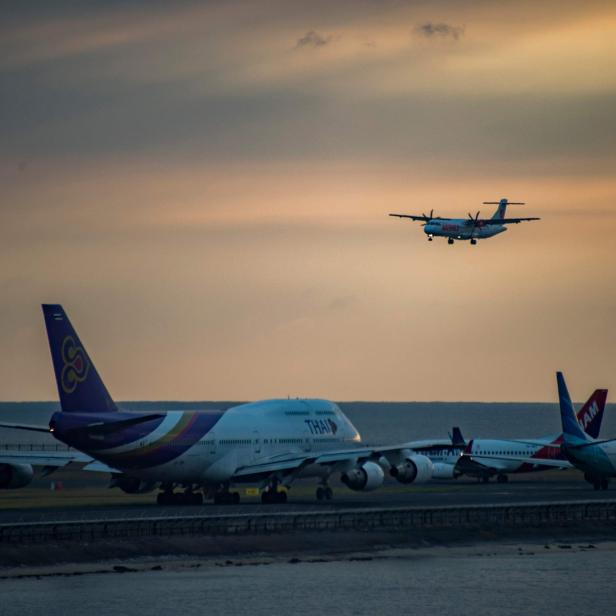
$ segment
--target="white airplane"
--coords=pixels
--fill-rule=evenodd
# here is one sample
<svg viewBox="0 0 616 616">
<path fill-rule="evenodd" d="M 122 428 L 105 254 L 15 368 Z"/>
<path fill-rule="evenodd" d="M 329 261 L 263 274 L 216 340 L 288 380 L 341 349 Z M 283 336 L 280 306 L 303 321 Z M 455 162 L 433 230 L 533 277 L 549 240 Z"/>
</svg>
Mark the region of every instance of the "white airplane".
<svg viewBox="0 0 616 616">
<path fill-rule="evenodd" d="M 575 419 L 574 408 L 562 373 L 557 371 L 557 380 L 559 395 L 560 410 L 563 433 L 563 442 L 561 446 L 563 453 L 572 465 L 584 472 L 584 478 L 593 485 L 595 490 L 607 489 L 610 477 L 616 477 L 616 439 L 597 440 L 595 434 L 593 438 L 583 430 Z"/>
<path fill-rule="evenodd" d="M 561 450 L 562 434 L 531 439 L 471 439 L 456 464 L 454 474 L 472 476 L 487 482 L 494 475 L 500 484 L 508 481 L 508 474 L 520 474 L 548 470 L 555 467 L 562 468 L 572 468 Z M 607 389 L 596 389 L 577 414 L 577 420 L 585 432 L 595 438 L 599 434 L 607 396 Z"/>
<path fill-rule="evenodd" d="M 170 411 L 151 413 L 122 411 L 116 406 L 62 307 L 58 305 L 42 305 L 62 411 L 53 414 L 48 427 L 0 423 L 0 427 L 48 432 L 74 450 L 43 458 L 45 467 L 63 466 L 72 461 L 85 463 L 85 470 L 111 473 L 114 485 L 129 493 L 148 492 L 160 486 L 157 503 L 201 504 L 204 495 L 219 503 L 239 503 L 239 493 L 230 491 L 231 486 L 243 483 L 257 483 L 262 489 L 262 502 L 286 502 L 286 491 L 296 479 L 307 477 L 319 479 L 316 497 L 320 500 L 333 498 L 328 479 L 336 474 L 351 490 L 364 491 L 374 490 L 383 484 L 386 471 L 403 484 L 421 483 L 453 472 L 453 464 L 441 464 L 414 450 L 412 442 L 376 448 L 364 445 L 357 430 L 335 403 L 318 399 L 278 399 L 249 403 L 218 411 Z M 0 489 L 24 486 L 33 478 L 32 466 L 40 464 L 42 452 L 33 451 L 16 457 L 0 455 Z M 419 447 L 428 447 L 430 443 L 420 442 Z M 183 487 L 183 492 L 174 492 L 175 487 Z"/>
<path fill-rule="evenodd" d="M 453 244 L 455 240 L 469 240 L 472 245 L 477 244 L 477 240 L 490 238 L 507 230 L 506 224 L 517 224 L 524 221 L 541 220 L 535 217 L 519 218 L 506 217 L 506 209 L 508 205 L 523 205 L 523 202 L 510 202 L 504 198 L 497 202 L 483 202 L 483 204 L 498 206 L 492 218 L 486 219 L 479 219 L 479 210 L 474 217 L 469 213 L 467 218 L 451 218 L 433 217 L 434 209 L 428 214 L 415 215 L 391 213 L 389 216 L 409 219 L 423 222 L 424 231 L 430 242 L 435 237 L 448 237 L 448 244 Z"/>
</svg>

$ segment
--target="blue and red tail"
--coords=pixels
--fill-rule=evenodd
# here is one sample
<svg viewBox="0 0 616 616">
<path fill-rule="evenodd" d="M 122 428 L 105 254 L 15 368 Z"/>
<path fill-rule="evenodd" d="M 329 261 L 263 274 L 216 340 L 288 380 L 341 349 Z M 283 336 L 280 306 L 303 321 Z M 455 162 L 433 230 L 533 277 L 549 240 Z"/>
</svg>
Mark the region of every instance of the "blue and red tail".
<svg viewBox="0 0 616 616">
<path fill-rule="evenodd" d="M 118 410 L 61 305 L 45 304 L 42 305 L 56 380 L 62 411 L 69 413 L 73 412 L 86 413 L 104 413 Z"/>
</svg>

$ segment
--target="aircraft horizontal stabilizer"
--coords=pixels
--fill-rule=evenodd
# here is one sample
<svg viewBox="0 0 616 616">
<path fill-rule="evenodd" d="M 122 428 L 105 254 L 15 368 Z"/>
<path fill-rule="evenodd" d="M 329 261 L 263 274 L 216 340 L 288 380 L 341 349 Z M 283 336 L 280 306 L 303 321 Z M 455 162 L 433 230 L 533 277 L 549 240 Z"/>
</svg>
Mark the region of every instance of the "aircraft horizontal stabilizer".
<svg viewBox="0 0 616 616">
<path fill-rule="evenodd" d="M 109 422 L 97 422 L 83 427 L 75 428 L 69 431 L 73 435 L 80 433 L 91 435 L 95 434 L 100 435 L 110 434 L 119 431 L 123 430 L 128 427 L 165 417 L 163 414 L 147 414 L 124 420 Z"/>
</svg>

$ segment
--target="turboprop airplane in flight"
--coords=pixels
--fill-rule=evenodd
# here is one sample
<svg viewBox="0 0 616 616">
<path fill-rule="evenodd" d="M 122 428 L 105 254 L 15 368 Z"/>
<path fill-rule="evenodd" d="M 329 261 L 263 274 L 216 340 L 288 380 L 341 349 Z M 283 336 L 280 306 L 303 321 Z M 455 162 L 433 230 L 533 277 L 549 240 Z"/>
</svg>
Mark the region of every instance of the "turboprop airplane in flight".
<svg viewBox="0 0 616 616">
<path fill-rule="evenodd" d="M 486 482 L 494 475 L 499 483 L 508 482 L 508 474 L 517 474 L 548 470 L 552 468 L 571 468 L 571 464 L 561 450 L 563 434 L 527 439 L 506 440 L 502 439 L 473 439 L 469 441 L 463 453 L 456 463 L 454 474 L 472 476 Z M 597 388 L 578 412 L 576 420 L 582 431 L 594 439 L 599 435 L 607 396 L 607 390 Z"/>
<path fill-rule="evenodd" d="M 73 462 L 85 463 L 84 470 L 112 473 L 112 484 L 129 493 L 142 493 L 161 488 L 156 501 L 160 504 L 201 504 L 205 495 L 218 503 L 238 503 L 240 494 L 229 489 L 240 483 L 258 484 L 262 490 L 263 503 L 286 502 L 286 489 L 298 478 L 315 478 L 320 482 L 315 495 L 320 500 L 333 498 L 328 479 L 336 474 L 351 490 L 370 491 L 382 486 L 386 472 L 403 484 L 421 483 L 453 473 L 454 464 L 443 464 L 413 450 L 413 442 L 375 448 L 362 444 L 358 431 L 335 403 L 319 399 L 273 399 L 238 405 L 225 410 L 141 412 L 123 411 L 116 406 L 61 305 L 42 305 L 61 407 L 52 417 L 48 427 L 17 424 L 0 423 L 0 427 L 48 432 L 74 450 L 59 453 L 56 460 L 50 451 L 45 456 L 43 464 L 49 468 Z M 18 488 L 32 480 L 32 465 L 41 464 L 42 452 L 31 451 L 17 457 L 0 455 L 0 488 Z M 425 449 L 430 444 L 423 441 L 418 444 Z"/>
<path fill-rule="evenodd" d="M 506 224 L 517 224 L 524 221 L 541 220 L 535 217 L 519 218 L 506 217 L 506 209 L 508 205 L 523 205 L 523 202 L 509 202 L 505 197 L 497 202 L 483 202 L 484 205 L 498 205 L 497 209 L 491 218 L 479 218 L 479 210 L 474 217 L 469 213 L 467 218 L 449 218 L 435 217 L 432 209 L 429 215 L 423 214 L 417 215 L 390 213 L 389 216 L 409 219 L 423 222 L 424 232 L 428 237 L 428 241 L 432 241 L 434 237 L 448 237 L 448 244 L 453 244 L 455 240 L 470 240 L 471 245 L 477 245 L 477 240 L 490 238 L 507 230 Z"/>
</svg>

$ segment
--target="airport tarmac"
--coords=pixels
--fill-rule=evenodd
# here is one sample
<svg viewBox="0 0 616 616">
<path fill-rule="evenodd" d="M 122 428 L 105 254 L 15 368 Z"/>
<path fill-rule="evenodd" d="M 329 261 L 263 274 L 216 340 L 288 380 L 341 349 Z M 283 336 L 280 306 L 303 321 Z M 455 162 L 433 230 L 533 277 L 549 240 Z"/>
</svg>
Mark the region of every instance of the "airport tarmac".
<svg viewBox="0 0 616 616">
<path fill-rule="evenodd" d="M 488 505 L 593 501 L 616 501 L 616 484 L 613 490 L 596 491 L 572 471 L 556 474 L 544 473 L 541 478 L 514 478 L 506 484 L 491 482 L 486 484 L 471 480 L 448 481 L 412 487 L 389 483 L 381 489 L 371 493 L 355 493 L 341 486 L 334 486 L 334 499 L 330 502 L 317 502 L 314 497 L 314 485 L 300 482 L 289 491 L 289 501 L 283 505 L 262 505 L 257 496 L 246 496 L 241 488 L 242 501 L 240 505 L 214 505 L 207 502 L 201 506 L 159 506 L 155 504 L 155 492 L 143 495 L 124 495 L 117 490 L 99 489 L 94 491 L 81 490 L 90 496 L 87 500 L 79 498 L 80 490 L 66 490 L 60 494 L 38 489 L 28 489 L 0 494 L 0 523 L 48 521 L 143 518 L 166 516 L 220 515 L 226 513 L 301 512 L 373 507 L 425 507 Z"/>
</svg>

